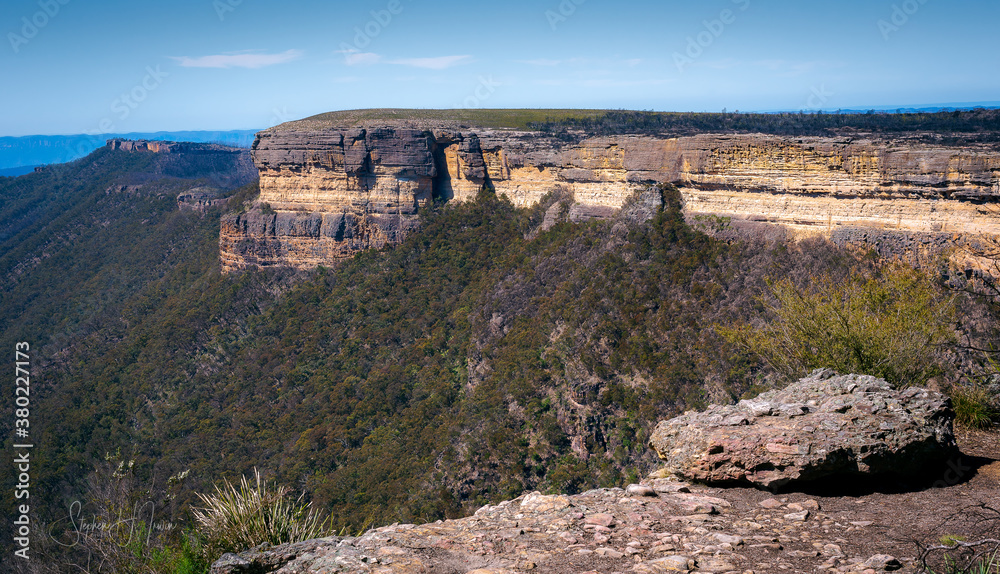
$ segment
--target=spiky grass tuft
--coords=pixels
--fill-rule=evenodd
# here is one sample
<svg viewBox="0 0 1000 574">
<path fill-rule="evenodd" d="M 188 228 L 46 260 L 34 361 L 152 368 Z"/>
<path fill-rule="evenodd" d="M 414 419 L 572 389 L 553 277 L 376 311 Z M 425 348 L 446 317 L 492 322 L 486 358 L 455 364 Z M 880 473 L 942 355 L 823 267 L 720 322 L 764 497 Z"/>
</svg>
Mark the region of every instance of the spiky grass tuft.
<svg viewBox="0 0 1000 574">
<path fill-rule="evenodd" d="M 288 496 L 288 489 L 282 486 L 275 487 L 268 484 L 255 468 L 253 482 L 244 475 L 237 486 L 225 480 L 222 486 L 216 485 L 214 493 L 209 495 L 198 494 L 205 507 L 192 510 L 205 544 L 205 552 L 216 557 L 226 552 L 238 552 L 264 544 L 275 545 L 303 541 L 328 535 L 330 530 L 329 520 L 324 518 L 308 503 L 304 503 L 301 496 L 293 501 Z"/>
</svg>

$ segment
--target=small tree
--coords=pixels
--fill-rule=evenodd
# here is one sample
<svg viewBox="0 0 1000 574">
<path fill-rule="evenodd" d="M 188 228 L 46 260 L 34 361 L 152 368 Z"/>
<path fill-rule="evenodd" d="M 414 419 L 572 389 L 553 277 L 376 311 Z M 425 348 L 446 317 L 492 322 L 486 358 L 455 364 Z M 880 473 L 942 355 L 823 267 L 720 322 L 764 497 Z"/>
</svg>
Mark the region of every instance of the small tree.
<svg viewBox="0 0 1000 574">
<path fill-rule="evenodd" d="M 883 378 L 895 386 L 920 385 L 944 370 L 935 352 L 942 346 L 956 341 L 953 325 L 955 312 L 953 298 L 946 296 L 925 274 L 900 264 L 892 264 L 868 274 L 855 272 L 843 281 L 826 276 L 815 278 L 807 288 L 796 286 L 788 278 L 770 284 L 772 298 L 762 301 L 772 320 L 761 327 L 718 328 L 723 336 L 743 349 L 757 355 L 778 372 L 790 378 L 800 377 L 815 368 L 828 367 L 843 373 L 867 374 Z"/>
</svg>

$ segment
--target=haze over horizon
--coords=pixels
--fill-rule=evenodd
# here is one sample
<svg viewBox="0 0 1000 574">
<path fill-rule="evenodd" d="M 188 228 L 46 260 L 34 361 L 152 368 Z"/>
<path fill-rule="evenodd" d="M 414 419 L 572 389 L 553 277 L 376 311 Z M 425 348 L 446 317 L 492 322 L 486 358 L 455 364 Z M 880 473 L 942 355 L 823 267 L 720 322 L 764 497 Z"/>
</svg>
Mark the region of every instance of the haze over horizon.
<svg viewBox="0 0 1000 574">
<path fill-rule="evenodd" d="M 332 110 L 380 107 L 421 108 L 620 108 L 677 111 L 858 109 L 1000 101 L 1000 77 L 986 72 L 998 69 L 1000 40 L 992 29 L 1000 14 L 1000 4 L 969 0 L 849 0 L 837 3 L 748 0 L 610 3 L 599 0 L 518 1 L 489 5 L 445 1 L 428 4 L 406 0 L 376 0 L 361 2 L 254 2 L 246 0 L 181 0 L 167 4 L 114 1 L 86 3 L 69 0 L 10 0 L 0 7 L 5 43 L 0 57 L 6 77 L 20 80 L 0 93 L 3 109 L 0 136 L 200 130 L 255 129 Z"/>
</svg>

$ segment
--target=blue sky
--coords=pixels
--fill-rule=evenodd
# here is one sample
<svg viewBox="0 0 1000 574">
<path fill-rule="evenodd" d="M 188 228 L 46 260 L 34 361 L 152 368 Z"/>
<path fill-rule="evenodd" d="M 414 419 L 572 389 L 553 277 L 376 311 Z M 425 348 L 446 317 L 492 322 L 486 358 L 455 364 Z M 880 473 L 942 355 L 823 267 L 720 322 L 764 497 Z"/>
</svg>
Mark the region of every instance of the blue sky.
<svg viewBox="0 0 1000 574">
<path fill-rule="evenodd" d="M 691 111 L 857 108 L 1000 100 L 1000 4 L 994 0 L 737 0 L 661 1 L 553 0 L 495 2 L 407 0 L 331 1 L 197 0 L 4 0 L 0 9 L 0 72 L 4 78 L 0 98 L 0 135 L 260 128 L 330 110 L 376 107 L 530 107 L 615 108 Z"/>
</svg>

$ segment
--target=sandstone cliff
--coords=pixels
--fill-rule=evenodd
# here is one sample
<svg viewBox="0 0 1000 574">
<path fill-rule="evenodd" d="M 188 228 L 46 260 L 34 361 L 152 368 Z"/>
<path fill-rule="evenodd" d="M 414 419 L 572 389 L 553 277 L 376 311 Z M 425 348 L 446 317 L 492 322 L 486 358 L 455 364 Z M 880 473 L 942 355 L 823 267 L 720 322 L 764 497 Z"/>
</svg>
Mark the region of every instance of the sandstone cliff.
<svg viewBox="0 0 1000 574">
<path fill-rule="evenodd" d="M 253 265 L 288 265 L 303 268 L 334 262 L 359 250 L 400 241 L 415 224 L 418 208 L 435 200 L 465 201 L 486 187 L 524 207 L 534 204 L 551 191 L 569 192 L 584 209 L 614 210 L 639 189 L 653 183 L 673 183 L 681 189 L 687 214 L 709 214 L 783 224 L 797 231 L 831 235 L 848 227 L 964 237 L 1000 235 L 997 201 L 1000 197 L 1000 153 L 990 150 L 903 143 L 877 138 L 786 137 L 758 134 L 709 134 L 681 137 L 634 136 L 587 137 L 584 133 L 568 142 L 553 135 L 522 130 L 481 127 L 437 120 L 433 123 L 392 119 L 370 119 L 343 123 L 306 120 L 285 124 L 260 133 L 253 147 L 253 159 L 260 172 L 260 207 L 223 220 L 221 247 L 224 269 L 231 270 Z"/>
</svg>

